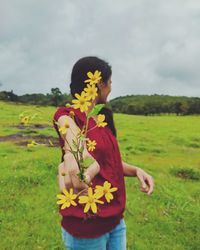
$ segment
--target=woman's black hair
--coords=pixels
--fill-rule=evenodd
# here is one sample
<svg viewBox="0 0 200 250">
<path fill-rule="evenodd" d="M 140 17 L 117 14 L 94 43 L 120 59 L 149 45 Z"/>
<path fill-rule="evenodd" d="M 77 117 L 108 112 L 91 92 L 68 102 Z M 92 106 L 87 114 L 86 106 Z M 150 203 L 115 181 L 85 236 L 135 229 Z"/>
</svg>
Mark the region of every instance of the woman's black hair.
<svg viewBox="0 0 200 250">
<path fill-rule="evenodd" d="M 112 70 L 110 65 L 105 61 L 97 57 L 91 56 L 88 57 L 84 57 L 80 59 L 74 64 L 71 75 L 70 91 L 73 98 L 74 97 L 75 99 L 75 93 L 79 94 L 83 91 L 86 86 L 87 85 L 83 82 L 88 79 L 87 72 L 92 71 L 94 74 L 95 70 L 101 71 L 102 80 L 106 85 L 108 80 L 112 74 Z M 111 130 L 114 136 L 116 137 L 117 135 L 113 117 L 113 113 L 111 109 L 105 106 L 100 110 L 99 114 L 104 114 L 105 116 L 105 120 L 108 124 L 108 126 Z"/>
</svg>

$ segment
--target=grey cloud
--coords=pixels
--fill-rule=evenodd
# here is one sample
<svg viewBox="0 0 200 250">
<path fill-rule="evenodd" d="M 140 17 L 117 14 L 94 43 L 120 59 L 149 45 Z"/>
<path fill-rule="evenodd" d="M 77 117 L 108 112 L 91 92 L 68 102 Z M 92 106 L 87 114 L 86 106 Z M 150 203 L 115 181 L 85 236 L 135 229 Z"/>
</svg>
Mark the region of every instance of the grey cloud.
<svg viewBox="0 0 200 250">
<path fill-rule="evenodd" d="M 110 99 L 121 95 L 134 94 L 151 94 L 156 93 L 163 94 L 200 96 L 199 73 L 198 66 L 200 62 L 199 28 L 200 14 L 200 2 L 193 0 L 189 1 L 177 0 L 172 1 L 146 0 L 125 1 L 119 0 L 104 0 L 66 1 L 62 0 L 58 2 L 44 0 L 39 2 L 22 0 L 4 1 L 0 0 L 3 7 L 0 14 L 1 21 L 0 42 L 0 81 L 4 84 L 0 89 L 12 90 L 18 94 L 29 93 L 48 93 L 52 87 L 58 86 L 62 91 L 69 92 L 70 71 L 76 60 L 83 56 L 90 55 L 96 55 L 110 62 L 113 69 L 113 85 Z"/>
</svg>

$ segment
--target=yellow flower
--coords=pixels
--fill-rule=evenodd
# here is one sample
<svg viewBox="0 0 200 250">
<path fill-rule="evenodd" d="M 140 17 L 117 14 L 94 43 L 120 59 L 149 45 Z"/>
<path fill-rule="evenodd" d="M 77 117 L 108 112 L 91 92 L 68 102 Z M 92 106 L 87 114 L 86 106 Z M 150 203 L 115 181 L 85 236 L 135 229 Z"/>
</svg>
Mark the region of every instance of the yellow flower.
<svg viewBox="0 0 200 250">
<path fill-rule="evenodd" d="M 65 105 L 66 107 L 70 107 L 72 105 L 70 103 L 66 103 Z"/>
<path fill-rule="evenodd" d="M 112 191 L 113 192 L 114 192 L 118 190 L 119 189 L 115 187 L 111 188 L 111 183 L 110 183 L 107 181 L 105 181 L 103 186 L 97 185 L 96 185 L 95 189 L 95 193 L 101 198 L 104 194 L 105 196 L 105 197 L 108 203 L 111 202 L 109 201 L 113 199 Z"/>
<path fill-rule="evenodd" d="M 79 202 L 80 204 L 84 204 L 86 203 L 84 210 L 84 213 L 87 213 L 90 208 L 91 208 L 91 209 L 93 213 L 97 213 L 97 207 L 96 203 L 103 204 L 104 204 L 104 202 L 99 200 L 98 199 L 100 198 L 98 194 L 93 194 L 93 191 L 91 187 L 89 187 L 88 190 L 88 196 L 80 196 L 79 198 Z"/>
<path fill-rule="evenodd" d="M 38 145 L 38 143 L 33 140 L 30 142 L 35 145 Z"/>
<path fill-rule="evenodd" d="M 85 92 L 83 91 L 82 91 L 80 96 L 77 92 L 75 95 L 75 96 L 77 99 L 72 100 L 72 104 L 73 103 L 75 104 L 74 108 L 76 109 L 80 108 L 81 112 L 84 112 L 88 110 L 88 106 L 92 105 L 90 104 L 92 103 L 88 101 L 88 97 L 85 96 Z"/>
<path fill-rule="evenodd" d="M 97 118 L 97 126 L 100 127 L 105 127 L 107 124 L 107 122 L 104 122 L 105 118 L 105 115 L 103 114 L 99 114 Z"/>
<path fill-rule="evenodd" d="M 97 86 L 96 88 L 94 84 L 91 84 L 93 85 L 87 84 L 87 88 L 84 88 L 85 93 L 85 97 L 86 96 L 90 99 L 94 100 L 97 95 L 98 95 L 97 92 Z"/>
<path fill-rule="evenodd" d="M 73 118 L 75 115 L 74 111 L 70 111 L 69 114 L 69 116 Z"/>
<path fill-rule="evenodd" d="M 31 143 L 29 143 L 28 142 L 27 147 L 33 147 L 39 144 L 37 143 L 33 140 L 32 139 Z"/>
<path fill-rule="evenodd" d="M 21 124 L 26 125 L 28 124 L 30 117 L 29 116 L 25 116 L 21 118 Z"/>
<path fill-rule="evenodd" d="M 63 209 L 67 207 L 68 209 L 71 205 L 76 206 L 77 206 L 77 204 L 74 200 L 76 199 L 77 195 L 75 194 L 73 194 L 73 190 L 71 187 L 69 192 L 65 189 L 63 189 L 63 193 L 65 194 L 59 194 L 58 193 L 57 198 L 61 200 L 57 201 L 57 204 L 62 204 L 61 209 Z"/>
<path fill-rule="evenodd" d="M 97 70 L 94 72 L 94 75 L 92 72 L 88 72 L 87 75 L 87 76 L 90 78 L 84 81 L 85 83 L 89 82 L 91 85 L 94 84 L 98 83 L 98 81 L 103 77 L 99 76 L 101 75 L 101 72 Z"/>
<path fill-rule="evenodd" d="M 96 145 L 96 141 L 95 140 L 91 141 L 92 140 L 88 139 L 88 144 L 87 142 L 88 149 L 89 151 L 93 151 L 94 150 Z"/>
<path fill-rule="evenodd" d="M 62 134 L 66 134 L 67 130 L 68 127 L 69 129 L 69 124 L 67 120 L 66 119 L 64 126 L 62 126 L 59 128 L 59 132 Z"/>
</svg>

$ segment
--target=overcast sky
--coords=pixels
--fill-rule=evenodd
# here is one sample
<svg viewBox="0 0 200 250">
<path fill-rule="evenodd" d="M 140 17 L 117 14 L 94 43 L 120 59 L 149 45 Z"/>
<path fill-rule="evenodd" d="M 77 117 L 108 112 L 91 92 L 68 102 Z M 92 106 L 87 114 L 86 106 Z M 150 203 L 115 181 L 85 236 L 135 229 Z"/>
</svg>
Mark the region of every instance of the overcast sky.
<svg viewBox="0 0 200 250">
<path fill-rule="evenodd" d="M 81 57 L 91 55 L 98 56 L 106 60 L 112 65 L 113 72 L 112 81 L 113 79 L 112 90 L 109 99 L 129 94 L 161 94 L 195 96 L 200 96 L 200 0 L 194 0 L 72 0 L 42 0 L 38 1 L 32 0 L 0 0 L 0 76 L 1 90 L 13 91 L 18 94 L 33 93 L 50 93 L 52 87 L 59 87 L 61 91 L 69 93 L 70 74 L 74 63 Z"/>
</svg>

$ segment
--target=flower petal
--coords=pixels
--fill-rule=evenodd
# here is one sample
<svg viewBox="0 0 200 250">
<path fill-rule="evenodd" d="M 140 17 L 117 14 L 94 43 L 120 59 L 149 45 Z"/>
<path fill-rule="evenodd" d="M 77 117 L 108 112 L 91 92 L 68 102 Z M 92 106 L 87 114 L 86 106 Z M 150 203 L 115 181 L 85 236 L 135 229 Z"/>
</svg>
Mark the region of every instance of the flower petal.
<svg viewBox="0 0 200 250">
<path fill-rule="evenodd" d="M 57 198 L 61 199 L 66 200 L 66 196 L 62 195 L 64 194 L 59 194 L 58 193 Z"/>
<path fill-rule="evenodd" d="M 92 80 L 88 79 L 84 81 L 86 83 L 91 81 Z"/>
<path fill-rule="evenodd" d="M 71 197 L 72 200 L 76 199 L 77 195 L 75 194 L 74 193 Z"/>
<path fill-rule="evenodd" d="M 78 99 L 82 98 L 81 97 L 78 93 L 75 93 L 75 97 Z"/>
<path fill-rule="evenodd" d="M 107 181 L 105 181 L 104 184 L 104 188 L 106 189 L 110 189 L 111 185 L 112 184 Z"/>
<path fill-rule="evenodd" d="M 79 101 L 80 100 L 74 99 L 73 98 L 72 103 L 78 103 Z"/>
<path fill-rule="evenodd" d="M 104 197 L 104 192 L 102 191 L 98 191 L 94 194 L 94 198 L 98 199 L 102 197 L 103 195 Z"/>
<path fill-rule="evenodd" d="M 84 213 L 87 213 L 90 208 L 90 203 L 87 203 L 84 209 Z"/>
<path fill-rule="evenodd" d="M 89 71 L 87 74 L 87 75 L 89 78 L 93 78 L 93 73 Z"/>
<path fill-rule="evenodd" d="M 81 204 L 89 202 L 88 201 L 88 196 L 80 196 L 79 199 L 79 203 Z"/>
<path fill-rule="evenodd" d="M 71 203 L 73 206 L 77 206 L 77 203 L 72 200 Z"/>
<path fill-rule="evenodd" d="M 70 198 L 73 194 L 73 189 L 71 187 L 69 192 Z"/>
<path fill-rule="evenodd" d="M 91 205 L 91 210 L 92 208 L 93 213 L 97 213 L 97 207 L 95 203 L 93 202 Z"/>
<path fill-rule="evenodd" d="M 57 201 L 57 204 L 63 204 L 67 201 L 65 200 L 61 200 Z"/>
<path fill-rule="evenodd" d="M 61 209 L 65 209 L 65 208 L 70 206 L 70 202 L 65 202 L 61 207 Z"/>
<path fill-rule="evenodd" d="M 100 204 L 104 204 L 104 202 L 100 200 L 96 200 L 95 198 L 95 202 Z"/>
<path fill-rule="evenodd" d="M 68 197 L 69 196 L 69 192 L 65 189 L 63 189 L 63 193 Z"/>
<path fill-rule="evenodd" d="M 88 190 L 88 195 L 89 197 L 93 196 L 93 192 L 91 187 L 89 187 Z"/>
<path fill-rule="evenodd" d="M 118 188 L 116 187 L 114 187 L 110 189 L 109 192 L 114 192 L 118 190 Z"/>
<path fill-rule="evenodd" d="M 111 193 L 107 193 L 106 192 L 105 197 L 108 203 L 109 202 L 111 202 L 109 201 L 113 199 L 113 195 Z"/>
<path fill-rule="evenodd" d="M 97 79 L 101 74 L 101 71 L 100 73 L 97 69 L 94 74 L 94 75 Z"/>
</svg>

